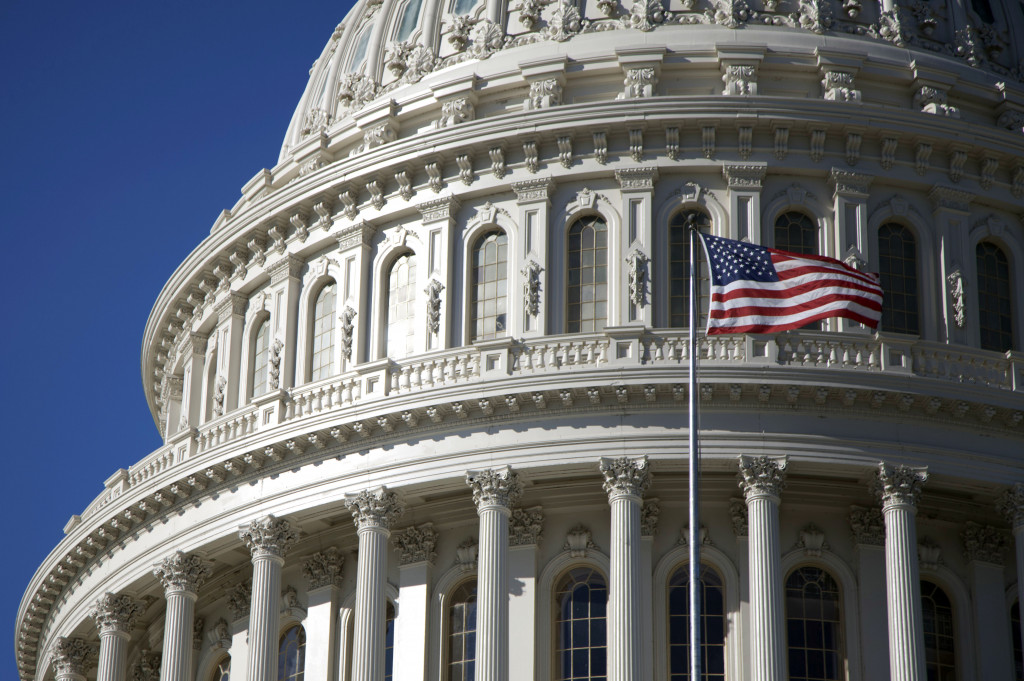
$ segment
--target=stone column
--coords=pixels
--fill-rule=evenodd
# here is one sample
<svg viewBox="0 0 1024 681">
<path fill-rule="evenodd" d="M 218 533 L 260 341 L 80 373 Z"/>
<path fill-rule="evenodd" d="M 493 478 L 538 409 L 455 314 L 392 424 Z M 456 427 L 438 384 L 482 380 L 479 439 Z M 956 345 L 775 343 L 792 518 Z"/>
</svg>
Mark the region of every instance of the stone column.
<svg viewBox="0 0 1024 681">
<path fill-rule="evenodd" d="M 858 601 L 860 618 L 861 666 L 864 678 L 882 681 L 888 678 L 888 643 L 886 602 L 877 596 L 886 591 L 885 566 L 885 527 L 881 509 L 852 506 L 850 510 L 849 522 L 853 536 L 857 559 Z"/>
<path fill-rule="evenodd" d="M 401 604 L 395 624 L 394 648 L 402 653 L 395 655 L 393 673 L 394 678 L 406 681 L 424 681 L 427 674 L 428 639 L 424 634 L 429 626 L 430 586 L 436 543 L 438 535 L 430 522 L 414 527 L 409 527 L 392 538 L 399 555 L 399 600 Z"/>
<path fill-rule="evenodd" d="M 779 512 L 780 495 L 785 483 L 786 458 L 757 457 L 744 455 L 740 457 L 741 486 L 746 500 L 748 526 L 749 582 L 751 621 L 750 661 L 753 681 L 783 681 L 785 677 L 782 584 L 780 561 Z"/>
<path fill-rule="evenodd" d="M 1014 677 L 1011 627 L 1008 617 L 995 615 L 1006 612 L 1004 584 L 1004 557 L 1009 542 L 1005 530 L 972 522 L 967 522 L 961 535 L 968 568 L 968 575 L 975 626 L 974 637 L 974 646 L 977 656 L 978 679 L 1010 679 Z"/>
<path fill-rule="evenodd" d="M 178 551 L 153 568 L 154 573 L 160 580 L 165 590 L 166 605 L 161 672 L 161 681 L 188 681 L 192 669 L 193 635 L 195 605 L 198 590 L 212 573 L 212 567 L 198 556 Z"/>
<path fill-rule="evenodd" d="M 127 645 L 137 618 L 145 608 L 128 595 L 115 595 L 108 592 L 98 600 L 91 614 L 98 628 L 100 641 L 97 681 L 124 681 L 127 677 Z"/>
<path fill-rule="evenodd" d="M 642 494 L 650 485 L 649 464 L 647 458 L 631 459 L 623 457 L 617 459 L 601 458 L 599 468 L 605 479 L 603 487 L 608 495 L 611 512 L 611 520 L 608 646 L 609 660 L 608 681 L 631 681 L 642 677 L 643 667 L 641 650 L 643 633 L 640 562 Z"/>
<path fill-rule="evenodd" d="M 292 529 L 287 520 L 268 516 L 253 521 L 239 530 L 239 537 L 251 551 L 253 568 L 249 622 L 249 661 L 247 679 L 251 681 L 275 681 L 278 669 L 281 572 L 286 554 L 298 539 L 298 532 Z"/>
<path fill-rule="evenodd" d="M 509 520 L 513 506 L 521 494 L 522 486 L 517 475 L 509 466 L 495 469 L 467 472 L 466 482 L 471 487 L 479 518 L 479 551 L 478 555 L 476 681 L 507 681 L 509 677 L 509 633 L 508 542 Z"/>
<path fill-rule="evenodd" d="M 358 534 L 358 552 L 352 670 L 351 681 L 382 681 L 384 677 L 385 659 L 384 639 L 386 610 L 385 584 L 387 576 L 388 542 L 391 526 L 403 510 L 396 494 L 382 487 L 346 496 L 346 505 L 353 514 Z"/>
<path fill-rule="evenodd" d="M 1011 523 L 1015 546 L 1018 599 L 1020 607 L 1024 612 L 1024 483 L 1015 483 L 1000 499 L 999 507 Z M 1022 639 L 1021 643 L 1024 647 L 1024 627 L 1022 627 Z"/>
<path fill-rule="evenodd" d="M 925 468 L 913 468 L 902 465 L 891 466 L 882 462 L 879 466 L 876 491 L 882 500 L 886 534 L 885 539 L 886 573 L 891 681 L 925 681 L 924 640 L 915 518 L 917 501 L 922 487 L 928 476 Z"/>
<path fill-rule="evenodd" d="M 303 572 L 308 581 L 308 608 L 305 622 L 306 648 L 304 679 L 308 681 L 332 681 L 338 678 L 337 660 L 338 646 L 337 612 L 340 605 L 340 589 L 344 557 L 336 547 L 328 547 L 324 551 L 313 554 L 303 565 Z"/>
<path fill-rule="evenodd" d="M 248 668 L 249 634 L 249 613 L 252 599 L 250 583 L 242 581 L 226 588 L 227 607 L 232 619 L 230 624 L 231 642 L 230 647 L 231 667 L 236 678 L 242 679 L 246 678 Z"/>
<path fill-rule="evenodd" d="M 52 662 L 56 681 L 86 681 L 85 673 L 95 654 L 95 648 L 80 638 L 57 637 L 51 652 Z"/>
</svg>

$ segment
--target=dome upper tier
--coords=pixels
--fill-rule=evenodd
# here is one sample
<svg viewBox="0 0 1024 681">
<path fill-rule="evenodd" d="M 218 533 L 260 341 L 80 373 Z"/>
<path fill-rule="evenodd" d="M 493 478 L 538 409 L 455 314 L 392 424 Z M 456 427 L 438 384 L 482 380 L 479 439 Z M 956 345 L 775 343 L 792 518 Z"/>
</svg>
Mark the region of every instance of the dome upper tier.
<svg viewBox="0 0 1024 681">
<path fill-rule="evenodd" d="M 680 32 L 665 42 L 690 46 L 699 26 L 739 29 L 756 26 L 777 27 L 779 31 L 816 33 L 819 42 L 826 45 L 829 35 L 845 35 L 948 56 L 1005 79 L 1020 80 L 1024 74 L 1024 8 L 1014 0 L 913 0 L 909 2 L 846 0 L 641 0 L 515 0 L 505 3 L 498 0 L 361 0 L 336 29 L 310 71 L 310 79 L 289 126 L 280 157 L 286 161 L 290 150 L 313 134 L 340 125 L 374 99 L 466 60 L 487 58 L 500 51 L 547 42 L 564 43 L 589 34 L 627 29 Z M 780 46 L 801 39 L 779 35 Z M 648 43 L 632 32 L 632 43 Z"/>
</svg>

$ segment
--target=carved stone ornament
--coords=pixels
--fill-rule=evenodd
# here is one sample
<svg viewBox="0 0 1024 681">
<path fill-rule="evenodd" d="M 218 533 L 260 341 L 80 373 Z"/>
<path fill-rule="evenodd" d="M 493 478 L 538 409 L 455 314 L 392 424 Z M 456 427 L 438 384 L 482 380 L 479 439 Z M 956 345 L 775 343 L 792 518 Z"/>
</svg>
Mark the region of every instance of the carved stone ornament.
<svg viewBox="0 0 1024 681">
<path fill-rule="evenodd" d="M 652 498 L 644 501 L 641 511 L 641 517 L 640 521 L 642 537 L 654 537 L 657 531 L 657 526 L 660 513 L 660 500 L 656 498 Z"/>
<path fill-rule="evenodd" d="M 945 90 L 939 88 L 928 86 L 923 86 L 918 89 L 914 96 L 914 105 L 920 108 L 921 112 L 936 115 L 960 119 L 960 112 L 958 108 L 948 105 L 947 94 Z"/>
<path fill-rule="evenodd" d="M 268 385 L 270 390 L 277 390 L 280 385 L 280 366 L 284 344 L 280 339 L 276 339 L 271 345 L 268 360 Z"/>
<path fill-rule="evenodd" d="M 711 546 L 713 543 L 710 537 L 707 526 L 701 525 L 698 530 L 698 540 L 701 546 Z M 689 545 L 689 538 L 690 526 L 686 525 L 681 528 L 677 542 L 678 545 L 686 546 Z"/>
<path fill-rule="evenodd" d="M 432 279 L 424 290 L 427 295 L 427 323 L 430 333 L 437 334 L 440 328 L 441 310 L 441 293 L 444 289 L 444 285 L 436 279 Z"/>
<path fill-rule="evenodd" d="M 963 328 L 966 323 L 964 289 L 964 280 L 960 268 L 955 268 L 946 278 L 948 286 L 949 294 L 951 298 L 954 315 L 954 322 L 958 328 Z"/>
<path fill-rule="evenodd" d="M 548 39 L 562 43 L 580 32 L 582 26 L 580 14 L 573 0 L 556 0 L 556 4 L 551 16 L 545 33 Z"/>
<path fill-rule="evenodd" d="M 339 587 L 342 579 L 342 569 L 345 558 L 336 547 L 332 546 L 313 554 L 303 564 L 303 573 L 308 581 L 308 589 L 312 590 L 330 586 Z"/>
<path fill-rule="evenodd" d="M 544 270 L 537 261 L 529 260 L 521 272 L 524 278 L 523 288 L 524 304 L 524 310 L 528 316 L 537 316 L 540 310 L 541 294 L 541 284 L 540 275 Z"/>
<path fill-rule="evenodd" d="M 621 98 L 629 99 L 654 97 L 654 89 L 658 81 L 656 70 L 652 67 L 639 67 L 627 69 L 624 81 L 625 90 Z"/>
<path fill-rule="evenodd" d="M 610 500 L 623 496 L 641 497 L 651 484 L 650 466 L 648 458 L 644 456 L 636 459 L 631 459 L 627 457 L 615 458 L 601 457 L 599 465 L 599 469 L 604 477 L 603 489 L 608 495 Z"/>
<path fill-rule="evenodd" d="M 643 252 L 637 249 L 631 252 L 626 260 L 628 276 L 629 297 L 632 304 L 638 307 L 642 307 L 646 301 L 647 270 L 649 259 Z"/>
<path fill-rule="evenodd" d="M 1004 563 L 1005 552 L 1010 548 L 1007 534 L 1004 530 L 990 526 L 985 526 L 972 522 L 967 522 L 961 535 L 963 543 L 965 560 L 970 561 L 978 561 L 1000 565 Z"/>
<path fill-rule="evenodd" d="M 633 0 L 629 15 L 622 18 L 624 28 L 631 28 L 646 32 L 652 30 L 659 24 L 663 23 L 666 18 L 666 12 L 660 0 Z"/>
<path fill-rule="evenodd" d="M 739 463 L 740 475 L 740 485 L 748 501 L 756 497 L 765 496 L 778 497 L 785 486 L 785 472 L 787 465 L 787 459 L 764 456 L 755 456 L 741 455 Z"/>
<path fill-rule="evenodd" d="M 498 506 L 511 509 L 522 494 L 522 484 L 517 473 L 508 466 L 498 468 L 476 471 L 468 471 L 466 475 L 466 483 L 471 487 L 474 502 L 478 509 L 490 506 Z"/>
<path fill-rule="evenodd" d="M 916 505 L 922 487 L 928 478 L 927 468 L 915 468 L 904 465 L 891 465 L 881 462 L 879 466 L 875 488 L 876 493 L 881 499 L 885 508 L 898 505 Z"/>
<path fill-rule="evenodd" d="M 101 634 L 108 631 L 132 632 L 138 617 L 145 609 L 144 605 L 127 595 L 118 595 L 108 592 L 98 599 L 91 614 Z"/>
<path fill-rule="evenodd" d="M 592 532 L 581 523 L 570 530 L 567 535 L 563 550 L 569 551 L 572 558 L 585 558 L 589 549 L 597 548 L 592 539 Z"/>
<path fill-rule="evenodd" d="M 399 565 L 407 565 L 426 562 L 433 563 L 436 556 L 435 548 L 438 537 L 437 531 L 433 529 L 433 524 L 429 522 L 415 527 L 410 527 L 394 535 L 392 540 L 399 553 Z"/>
<path fill-rule="evenodd" d="M 734 533 L 738 537 L 746 537 L 748 534 L 748 519 L 746 503 L 742 499 L 734 498 L 730 498 L 730 518 Z"/>
<path fill-rule="evenodd" d="M 943 563 L 941 548 L 926 536 L 918 545 L 918 555 L 921 569 L 930 570 L 937 570 Z"/>
<path fill-rule="evenodd" d="M 997 508 L 1003 513 L 1014 528 L 1024 526 L 1024 484 L 1020 483 L 1016 483 L 1005 492 L 1000 498 L 997 504 Z"/>
<path fill-rule="evenodd" d="M 225 393 L 227 382 L 223 376 L 218 375 L 215 382 L 212 410 L 214 415 L 218 417 L 224 415 L 224 409 Z"/>
<path fill-rule="evenodd" d="M 861 101 L 861 92 L 855 88 L 855 74 L 844 71 L 826 71 L 822 81 L 823 91 L 823 98 L 828 101 L 851 102 L 857 102 Z"/>
<path fill-rule="evenodd" d="M 224 650 L 230 649 L 231 643 L 230 624 L 224 619 L 220 617 L 207 634 L 207 637 L 210 642 L 212 647 Z"/>
<path fill-rule="evenodd" d="M 797 544 L 797 548 L 803 549 L 805 555 L 811 557 L 821 557 L 822 551 L 830 548 L 825 539 L 825 534 L 815 525 L 812 523 L 799 532 L 800 539 Z"/>
<path fill-rule="evenodd" d="M 177 591 L 183 591 L 195 594 L 212 574 L 213 570 L 211 565 L 194 554 L 188 554 L 177 550 L 174 554 L 153 567 L 153 573 L 161 582 L 166 592 Z"/>
<path fill-rule="evenodd" d="M 353 342 L 354 326 L 354 319 L 358 313 L 350 306 L 346 306 L 339 317 L 341 324 L 340 345 L 343 358 L 347 360 L 351 360 Z"/>
<path fill-rule="evenodd" d="M 478 551 L 478 545 L 475 539 L 468 538 L 457 546 L 455 564 L 459 567 L 462 572 L 470 572 L 476 569 L 477 565 Z"/>
<path fill-rule="evenodd" d="M 757 94 L 757 66 L 748 64 L 730 64 L 725 66 L 725 71 L 722 77 L 725 87 L 722 93 L 724 95 L 753 95 Z"/>
<path fill-rule="evenodd" d="M 501 26 L 488 19 L 479 19 L 470 32 L 469 37 L 470 42 L 467 51 L 467 55 L 472 58 L 485 59 L 504 47 L 506 39 L 505 34 Z"/>
<path fill-rule="evenodd" d="M 252 521 L 247 527 L 243 527 L 239 532 L 239 537 L 248 547 L 254 558 L 265 556 L 271 556 L 283 558 L 298 540 L 299 534 L 286 519 L 278 518 L 270 515 Z"/>
<path fill-rule="evenodd" d="M 202 636 L 205 626 L 205 619 L 198 616 L 194 618 L 192 634 L 192 644 L 193 650 L 198 651 L 202 645 Z"/>
<path fill-rule="evenodd" d="M 435 123 L 435 128 L 441 128 L 450 127 L 464 122 L 473 120 L 475 113 L 473 102 L 469 97 L 460 97 L 448 100 L 442 103 L 441 114 L 440 118 Z"/>
<path fill-rule="evenodd" d="M 529 94 L 526 103 L 528 109 L 545 109 L 561 105 L 563 89 L 562 83 L 556 78 L 548 78 L 530 82 Z"/>
<path fill-rule="evenodd" d="M 517 508 L 512 511 L 509 523 L 509 546 L 527 546 L 539 544 L 542 539 L 542 527 L 544 518 L 541 507 L 534 507 L 527 509 Z"/>
<path fill-rule="evenodd" d="M 139 660 L 134 667 L 131 676 L 132 681 L 160 681 L 161 654 L 158 652 L 152 652 L 147 649 L 143 649 L 140 653 Z"/>
<path fill-rule="evenodd" d="M 366 490 L 353 495 L 346 495 L 345 504 L 352 514 L 357 529 L 372 528 L 390 529 L 392 525 L 405 510 L 396 494 L 382 486 L 374 489 Z"/>
<path fill-rule="evenodd" d="M 240 582 L 226 589 L 226 595 L 227 607 L 233 618 L 236 621 L 248 616 L 251 605 L 251 586 L 249 582 Z"/>
<path fill-rule="evenodd" d="M 58 637 L 51 650 L 53 668 L 57 677 L 80 676 L 84 678 L 86 670 L 93 660 L 97 651 L 95 645 L 91 644 L 80 638 Z"/>
<path fill-rule="evenodd" d="M 855 544 L 879 546 L 884 546 L 885 538 L 885 530 L 884 519 L 879 508 L 867 508 L 852 506 L 849 521 Z"/>
</svg>

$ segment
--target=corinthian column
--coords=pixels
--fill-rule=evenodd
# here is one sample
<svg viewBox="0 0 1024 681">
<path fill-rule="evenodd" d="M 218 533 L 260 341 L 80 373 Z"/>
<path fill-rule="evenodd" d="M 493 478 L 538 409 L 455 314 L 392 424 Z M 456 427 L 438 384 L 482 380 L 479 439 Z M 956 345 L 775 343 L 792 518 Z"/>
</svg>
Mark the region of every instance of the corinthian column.
<svg viewBox="0 0 1024 681">
<path fill-rule="evenodd" d="M 882 501 L 886 532 L 885 537 L 886 573 L 891 681 L 923 681 L 925 677 L 924 639 L 915 519 L 917 503 L 921 488 L 928 476 L 925 468 L 913 468 L 902 465 L 892 466 L 881 462 L 879 466 L 876 490 Z"/>
<path fill-rule="evenodd" d="M 509 677 L 509 603 L 508 580 L 508 528 L 512 507 L 521 494 L 522 486 L 516 473 L 509 466 L 496 469 L 467 472 L 466 482 L 471 487 L 479 518 L 478 578 L 477 585 L 477 630 L 476 677 L 478 681 L 507 681 Z"/>
<path fill-rule="evenodd" d="M 346 504 L 353 515 L 358 535 L 358 550 L 352 673 L 352 681 L 383 681 L 385 668 L 385 655 L 384 642 L 386 607 L 385 587 L 390 529 L 403 510 L 396 494 L 382 487 L 346 496 Z"/>
<path fill-rule="evenodd" d="M 749 589 L 751 605 L 751 668 L 753 681 L 784 681 L 784 638 L 782 608 L 782 579 L 780 561 L 779 515 L 780 494 L 785 485 L 784 476 L 787 463 L 786 458 L 755 457 L 742 455 L 739 464 L 741 479 L 740 486 L 744 492 L 747 508 L 749 565 Z"/>
<path fill-rule="evenodd" d="M 80 638 L 57 637 L 51 653 L 53 667 L 56 681 L 86 681 L 85 674 L 95 652 L 95 648 Z"/>
<path fill-rule="evenodd" d="M 1015 543 L 1016 565 L 1018 600 L 1020 607 L 1024 609 L 1024 483 L 1015 483 L 1001 498 L 999 506 L 1011 524 Z M 1024 627 L 1021 627 L 1022 640 L 1020 644 L 1024 645 Z"/>
<path fill-rule="evenodd" d="M 642 678 L 643 660 L 641 652 L 643 628 L 640 558 L 642 496 L 650 484 L 649 464 L 646 456 L 639 459 L 617 458 L 601 458 L 599 468 L 605 479 L 603 487 L 608 495 L 611 512 L 611 531 L 609 601 L 610 618 L 607 642 L 610 660 L 608 677 L 610 681 L 631 681 Z"/>
<path fill-rule="evenodd" d="M 98 600 L 91 614 L 98 627 L 100 642 L 97 681 L 125 681 L 127 674 L 127 645 L 137 618 L 144 609 L 142 605 L 127 595 L 115 595 L 108 592 Z"/>
<path fill-rule="evenodd" d="M 249 625 L 249 661 L 247 677 L 249 681 L 272 681 L 278 677 L 278 635 L 280 612 L 281 572 L 286 554 L 298 539 L 298 532 L 292 529 L 287 520 L 269 515 L 240 528 L 239 535 L 251 552 L 253 568 Z"/>
<path fill-rule="evenodd" d="M 187 681 L 192 673 L 193 632 L 195 605 L 198 590 L 213 572 L 211 566 L 197 556 L 178 551 L 154 567 L 153 572 L 160 580 L 165 590 L 166 606 L 161 673 L 161 681 Z"/>
</svg>

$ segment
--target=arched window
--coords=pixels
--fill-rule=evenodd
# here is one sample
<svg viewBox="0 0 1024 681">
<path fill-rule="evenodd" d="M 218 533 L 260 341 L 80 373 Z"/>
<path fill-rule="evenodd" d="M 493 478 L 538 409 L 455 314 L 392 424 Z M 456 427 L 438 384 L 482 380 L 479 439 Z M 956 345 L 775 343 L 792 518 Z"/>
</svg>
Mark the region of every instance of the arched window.
<svg viewBox="0 0 1024 681">
<path fill-rule="evenodd" d="M 598 331 L 604 328 L 607 318 L 607 225 L 603 218 L 596 216 L 588 216 L 576 220 L 568 230 L 568 253 L 567 328 L 569 333 Z"/>
<path fill-rule="evenodd" d="M 231 659 L 229 655 L 226 655 L 221 658 L 213 669 L 209 678 L 212 681 L 230 681 L 230 665 Z"/>
<path fill-rule="evenodd" d="M 384 677 L 385 681 L 392 681 L 394 677 L 393 673 L 394 667 L 394 642 L 396 619 L 396 611 L 392 601 L 387 601 L 386 605 L 385 624 L 385 670 Z"/>
<path fill-rule="evenodd" d="M 374 22 L 370 22 L 359 36 L 357 40 L 356 44 L 349 68 L 349 72 L 354 72 L 360 69 L 365 60 L 369 41 L 373 31 Z"/>
<path fill-rule="evenodd" d="M 810 217 L 800 211 L 787 211 L 777 217 L 774 227 L 774 248 L 803 255 L 817 255 L 819 251 L 816 226 Z M 800 328 L 821 330 L 822 322 L 816 321 L 806 324 Z"/>
<path fill-rule="evenodd" d="M 477 593 L 477 583 L 474 579 L 462 583 L 452 592 L 448 608 L 448 681 L 475 681 L 475 660 Z"/>
<path fill-rule="evenodd" d="M 471 315 L 472 321 L 472 340 L 482 340 L 505 336 L 507 329 L 506 318 L 507 298 L 507 235 L 501 231 L 493 231 L 478 237 L 472 251 Z"/>
<path fill-rule="evenodd" d="M 669 226 L 669 326 L 675 328 L 686 328 L 689 324 L 689 236 L 687 226 L 687 221 L 692 215 L 698 228 L 702 233 L 710 233 L 711 225 L 710 217 L 702 211 L 694 209 L 685 209 L 672 217 Z M 709 290 L 702 248 L 698 243 L 698 254 L 696 266 L 699 290 L 698 308 L 697 312 L 698 326 L 703 326 L 706 322 Z"/>
<path fill-rule="evenodd" d="M 819 681 L 845 679 L 841 623 L 841 596 L 838 584 L 828 573 L 818 567 L 808 566 L 795 569 L 788 577 L 785 584 L 789 677 L 790 681 Z"/>
<path fill-rule="evenodd" d="M 555 647 L 555 680 L 560 681 L 579 680 L 598 681 L 607 677 L 606 614 L 608 595 L 606 580 L 596 569 L 588 567 L 578 567 L 570 570 L 559 581 L 554 594 L 556 618 Z"/>
<path fill-rule="evenodd" d="M 386 337 L 386 355 L 392 358 L 404 358 L 413 353 L 415 337 L 415 311 L 416 297 L 415 293 L 416 269 L 415 257 L 410 252 L 401 256 L 392 264 L 388 280 L 388 291 Z"/>
<path fill-rule="evenodd" d="M 925 653 L 927 681 L 954 681 L 957 677 L 954 626 L 952 603 L 943 589 L 931 581 L 922 580 L 920 584 L 921 590 Z"/>
<path fill-rule="evenodd" d="M 270 324 L 268 319 L 264 319 L 260 324 L 256 333 L 253 348 L 253 370 L 252 397 L 258 397 L 268 392 L 268 368 L 270 337 Z"/>
<path fill-rule="evenodd" d="M 804 255 L 813 255 L 818 254 L 817 229 L 813 221 L 806 214 L 796 211 L 788 211 L 778 216 L 775 222 L 774 231 L 774 248 Z"/>
<path fill-rule="evenodd" d="M 452 14 L 461 15 L 469 14 L 477 4 L 478 0 L 454 0 L 453 5 Z"/>
<path fill-rule="evenodd" d="M 280 640 L 278 670 L 277 681 L 304 681 L 305 644 L 307 639 L 302 625 L 294 625 L 285 631 Z"/>
<path fill-rule="evenodd" d="M 1013 326 L 1009 259 L 1003 250 L 992 242 L 980 242 L 976 248 L 979 324 L 981 345 L 983 349 L 1005 352 L 1013 347 Z"/>
<path fill-rule="evenodd" d="M 336 305 L 336 286 L 333 281 L 323 286 L 316 299 L 313 310 L 311 361 L 311 380 L 315 381 L 330 377 L 333 373 L 334 322 Z"/>
<path fill-rule="evenodd" d="M 422 4 L 422 0 L 408 0 L 403 9 L 398 24 L 398 29 L 396 37 L 396 41 L 405 41 L 414 31 L 418 23 Z"/>
<path fill-rule="evenodd" d="M 702 681 L 725 681 L 725 633 L 726 623 L 723 579 L 715 570 L 703 563 L 698 577 L 701 588 L 701 637 Z M 690 631 L 689 614 L 690 610 L 689 564 L 677 568 L 669 579 L 667 598 L 668 605 L 669 659 L 670 681 L 689 681 Z"/>
<path fill-rule="evenodd" d="M 917 287 L 917 254 L 915 237 L 909 229 L 897 223 L 884 223 L 878 231 L 879 272 L 883 295 L 881 330 L 900 333 L 919 334 L 919 321 Z"/>
<path fill-rule="evenodd" d="M 1016 681 L 1024 681 L 1024 646 L 1022 646 L 1022 633 L 1021 628 L 1020 605 L 1019 601 L 1015 601 L 1011 608 L 1010 615 L 1013 656 Z"/>
</svg>

